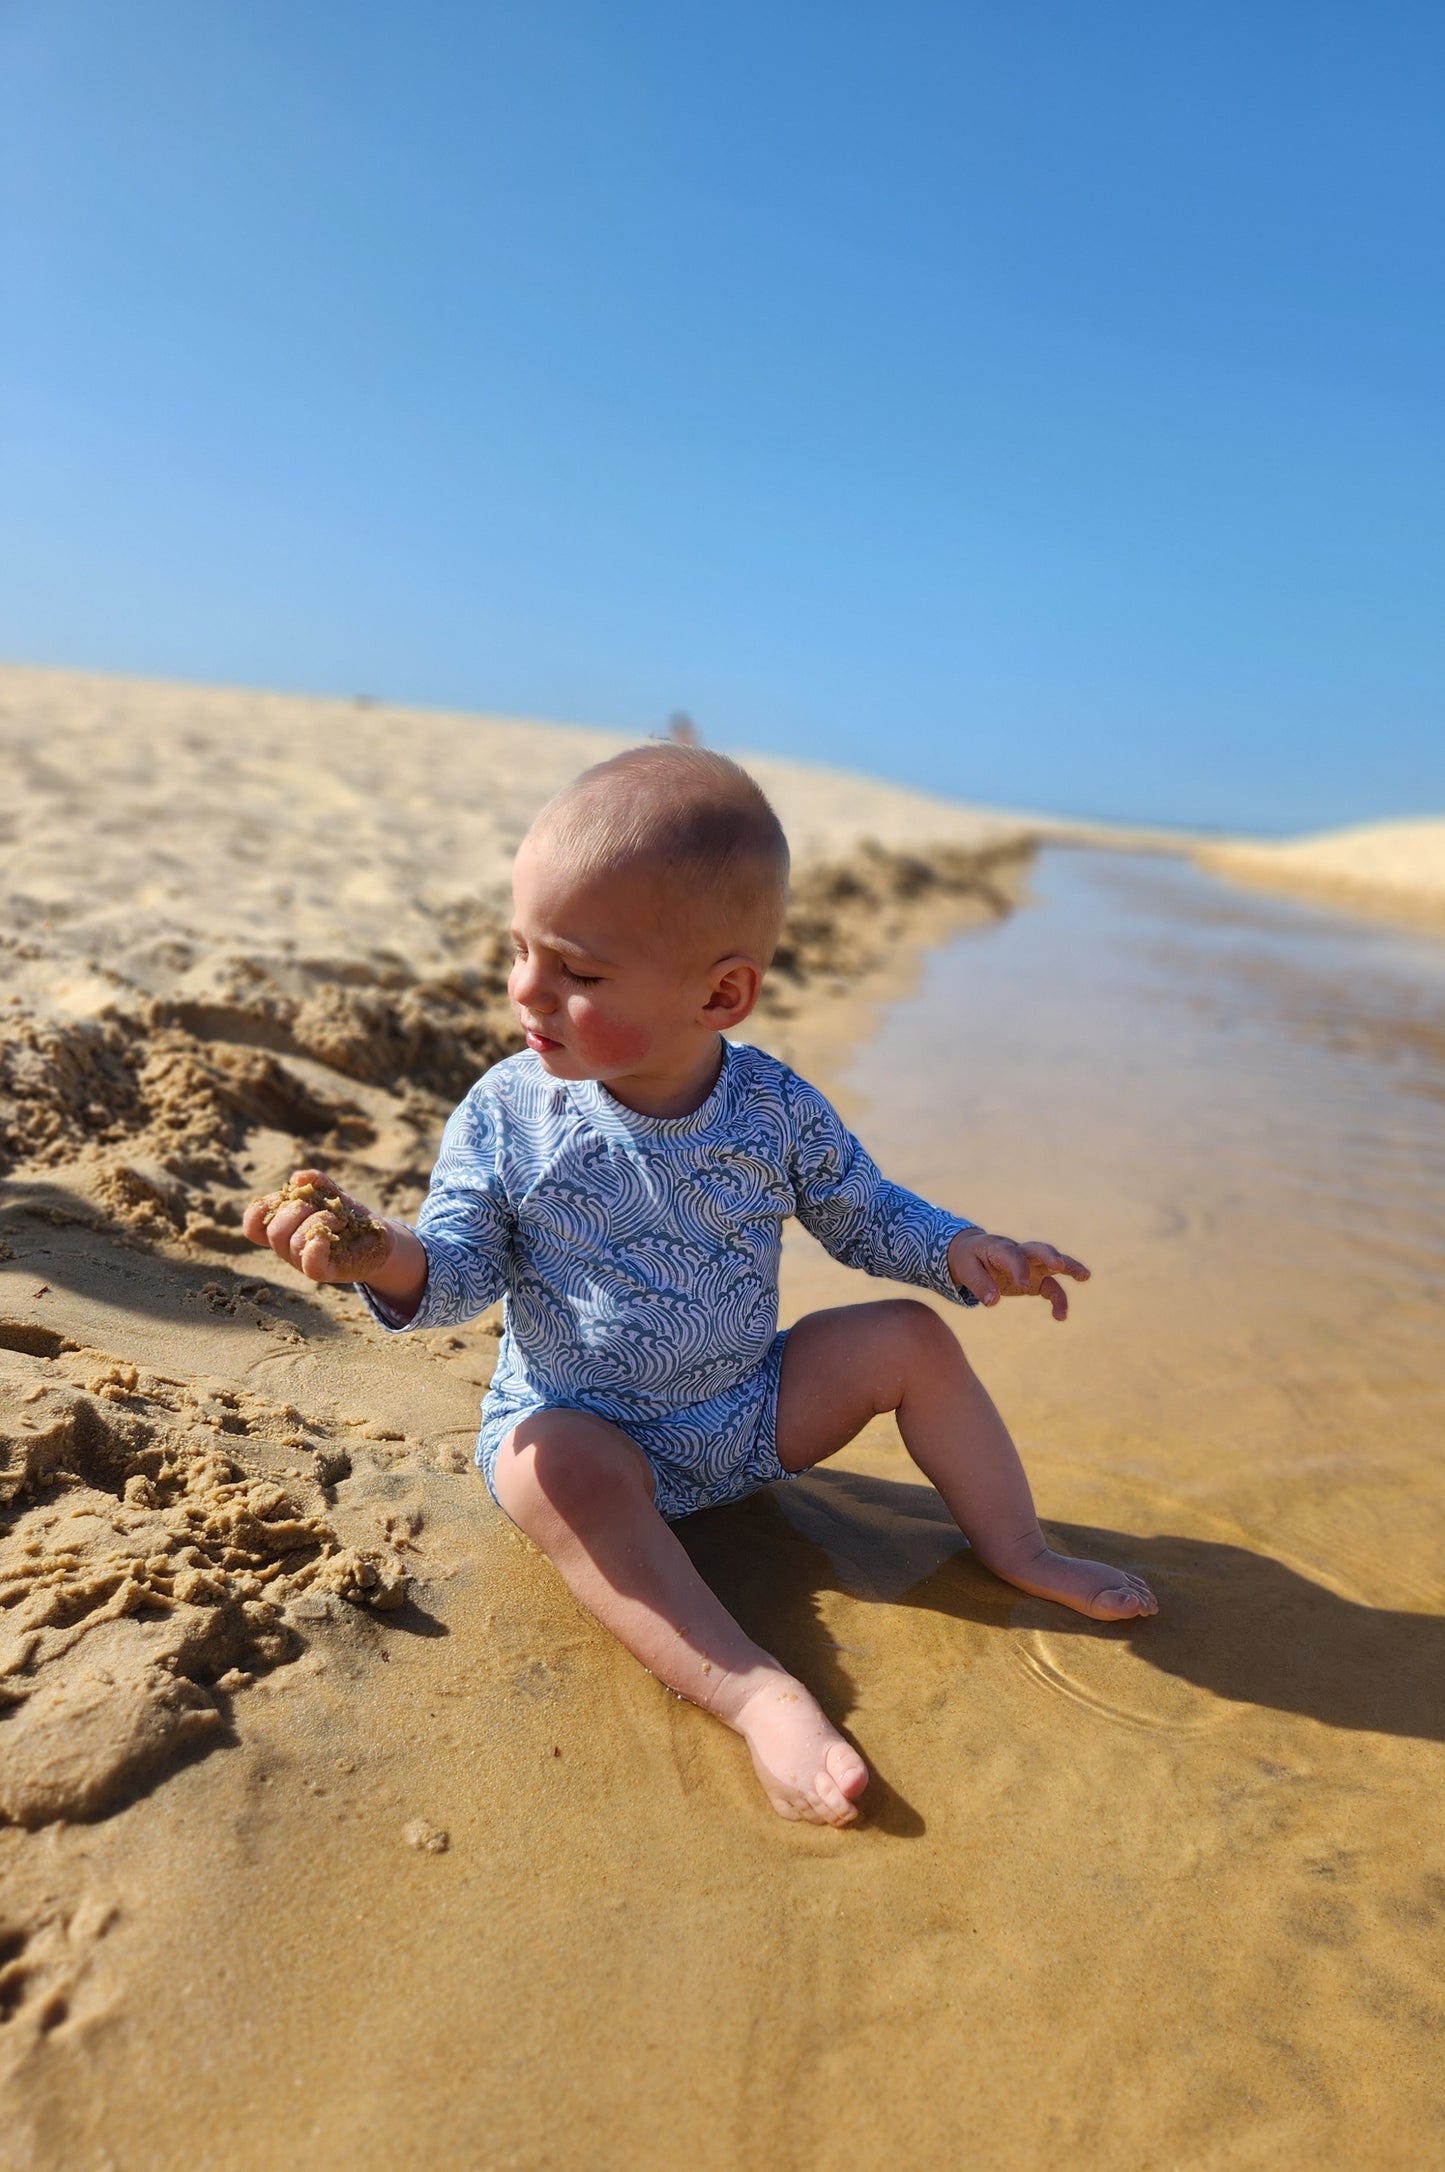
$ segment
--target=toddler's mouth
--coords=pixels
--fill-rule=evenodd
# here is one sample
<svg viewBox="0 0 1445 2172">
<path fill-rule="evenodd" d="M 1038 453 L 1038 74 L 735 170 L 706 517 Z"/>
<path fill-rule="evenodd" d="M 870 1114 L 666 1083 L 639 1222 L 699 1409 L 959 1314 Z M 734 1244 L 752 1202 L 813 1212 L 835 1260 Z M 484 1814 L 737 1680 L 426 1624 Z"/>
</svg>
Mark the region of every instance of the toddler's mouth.
<svg viewBox="0 0 1445 2172">
<path fill-rule="evenodd" d="M 533 1052 L 545 1053 L 561 1048 L 561 1043 L 542 1034 L 530 1026 L 525 1029 L 527 1045 Z"/>
</svg>

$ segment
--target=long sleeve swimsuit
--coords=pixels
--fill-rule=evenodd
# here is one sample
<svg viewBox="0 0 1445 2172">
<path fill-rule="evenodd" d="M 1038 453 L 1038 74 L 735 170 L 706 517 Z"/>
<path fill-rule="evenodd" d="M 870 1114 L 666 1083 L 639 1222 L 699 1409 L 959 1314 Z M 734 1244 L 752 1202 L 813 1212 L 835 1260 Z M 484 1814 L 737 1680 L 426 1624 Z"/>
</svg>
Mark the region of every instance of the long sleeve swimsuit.
<svg viewBox="0 0 1445 2172">
<path fill-rule="evenodd" d="M 776 1450 L 776 1407 L 785 1335 L 778 1332 L 781 1225 L 793 1215 L 840 1261 L 969 1304 L 948 1273 L 947 1252 L 955 1233 L 975 1226 L 886 1181 L 822 1095 L 779 1061 L 750 1046 L 725 1043 L 722 1071 L 709 1100 L 687 1117 L 660 1120 L 629 1111 L 599 1083 L 555 1080 L 531 1052 L 492 1067 L 451 1116 L 417 1228 L 428 1258 L 428 1285 L 409 1330 L 461 1323 L 503 1297 L 504 1327 L 496 1373 L 483 1403 L 477 1458 L 490 1489 L 499 1447 L 517 1423 L 545 1408 L 583 1409 L 615 1423 L 639 1446 L 652 1468 L 657 1509 L 670 1520 L 741 1496 L 785 1474 Z M 372 1312 L 388 1328 L 399 1325 L 368 1291 Z"/>
</svg>

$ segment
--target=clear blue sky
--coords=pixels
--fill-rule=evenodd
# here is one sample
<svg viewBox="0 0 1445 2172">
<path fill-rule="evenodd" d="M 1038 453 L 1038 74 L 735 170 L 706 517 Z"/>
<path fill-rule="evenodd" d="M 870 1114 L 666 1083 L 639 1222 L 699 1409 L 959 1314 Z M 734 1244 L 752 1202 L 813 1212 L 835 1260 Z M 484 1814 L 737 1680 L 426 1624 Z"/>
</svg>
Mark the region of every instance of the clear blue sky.
<svg viewBox="0 0 1445 2172">
<path fill-rule="evenodd" d="M 823 0 L 284 0 L 0 0 L 0 161 L 6 228 L 0 375 L 0 653 L 36 661 L 433 702 L 652 729 L 685 706 L 714 743 L 752 745 L 879 771 L 970 797 L 1104 815 L 1281 829 L 1445 807 L 1445 13 L 1438 0 L 879 1 Z"/>
</svg>

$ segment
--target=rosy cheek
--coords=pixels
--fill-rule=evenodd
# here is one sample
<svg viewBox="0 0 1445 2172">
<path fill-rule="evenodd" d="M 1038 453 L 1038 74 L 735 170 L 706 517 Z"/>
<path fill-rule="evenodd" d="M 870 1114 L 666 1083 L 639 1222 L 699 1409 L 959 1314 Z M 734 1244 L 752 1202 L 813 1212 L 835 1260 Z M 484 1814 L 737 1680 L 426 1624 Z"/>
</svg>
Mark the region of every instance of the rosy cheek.
<svg viewBox="0 0 1445 2172">
<path fill-rule="evenodd" d="M 649 1045 L 648 1036 L 643 1029 L 624 1021 L 611 1019 L 587 1007 L 574 1015 L 578 1049 L 591 1062 L 608 1068 L 639 1061 L 646 1053 Z"/>
</svg>

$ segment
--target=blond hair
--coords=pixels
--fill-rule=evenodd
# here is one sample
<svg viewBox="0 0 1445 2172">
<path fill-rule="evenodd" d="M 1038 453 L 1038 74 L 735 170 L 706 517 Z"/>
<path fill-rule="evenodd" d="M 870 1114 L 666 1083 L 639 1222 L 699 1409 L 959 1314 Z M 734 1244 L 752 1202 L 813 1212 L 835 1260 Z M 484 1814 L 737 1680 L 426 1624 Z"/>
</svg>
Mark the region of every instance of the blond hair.
<svg viewBox="0 0 1445 2172">
<path fill-rule="evenodd" d="M 720 945 L 717 956 L 739 951 L 765 967 L 772 959 L 786 909 L 790 854 L 781 824 L 760 787 L 737 763 L 714 751 L 677 744 L 657 743 L 632 748 L 584 772 L 549 800 L 538 815 L 526 840 L 558 853 L 574 872 L 589 877 L 640 873 L 658 882 L 666 894 L 667 924 L 688 938 L 704 935 Z"/>
</svg>

